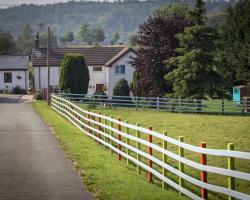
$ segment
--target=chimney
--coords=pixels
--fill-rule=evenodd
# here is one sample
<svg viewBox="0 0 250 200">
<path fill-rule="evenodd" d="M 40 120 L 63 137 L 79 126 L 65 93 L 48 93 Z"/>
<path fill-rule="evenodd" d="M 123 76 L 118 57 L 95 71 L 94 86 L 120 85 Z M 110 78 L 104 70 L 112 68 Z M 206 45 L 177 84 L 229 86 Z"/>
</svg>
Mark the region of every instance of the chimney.
<svg viewBox="0 0 250 200">
<path fill-rule="evenodd" d="M 35 50 L 39 50 L 40 46 L 40 42 L 39 33 L 38 31 L 35 37 L 34 44 L 35 42 Z"/>
</svg>

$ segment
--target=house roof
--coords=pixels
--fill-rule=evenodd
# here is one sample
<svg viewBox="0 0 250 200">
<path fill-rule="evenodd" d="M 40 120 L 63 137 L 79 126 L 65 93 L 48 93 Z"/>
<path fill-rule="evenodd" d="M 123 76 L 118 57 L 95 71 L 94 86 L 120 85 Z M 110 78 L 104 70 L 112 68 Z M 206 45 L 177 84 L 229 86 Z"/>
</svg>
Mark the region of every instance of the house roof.
<svg viewBox="0 0 250 200">
<path fill-rule="evenodd" d="M 246 86 L 244 85 L 237 85 L 239 86 L 234 86 L 234 88 L 239 88 L 237 89 L 246 88 Z"/>
<path fill-rule="evenodd" d="M 28 69 L 29 61 L 29 57 L 27 56 L 19 56 L 5 55 L 1 55 L 0 58 L 0 70 L 26 70 Z"/>
<path fill-rule="evenodd" d="M 106 47 L 79 47 L 55 48 L 51 49 L 50 54 L 50 58 L 49 60 L 50 66 L 60 66 L 63 58 L 66 53 L 76 53 L 81 54 L 85 57 L 87 66 L 96 66 L 105 65 L 112 59 L 118 55 L 119 58 L 127 52 L 131 50 L 132 49 L 122 46 L 108 46 Z M 47 66 L 47 49 L 45 48 L 41 48 L 38 50 L 33 50 L 32 55 L 32 62 L 33 66 Z"/>
</svg>

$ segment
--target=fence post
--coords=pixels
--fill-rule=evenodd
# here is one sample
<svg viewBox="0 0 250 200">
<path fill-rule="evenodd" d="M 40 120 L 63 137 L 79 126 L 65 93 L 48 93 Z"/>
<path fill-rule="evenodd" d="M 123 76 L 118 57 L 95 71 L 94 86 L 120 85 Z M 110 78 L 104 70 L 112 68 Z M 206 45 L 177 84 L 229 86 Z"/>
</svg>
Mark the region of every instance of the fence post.
<svg viewBox="0 0 250 200">
<path fill-rule="evenodd" d="M 88 129 L 89 133 L 93 133 L 92 132 L 90 129 L 91 128 Z M 90 119 L 90 114 L 87 115 L 88 119 Z M 88 126 L 91 126 L 89 120 L 88 122 Z"/>
<path fill-rule="evenodd" d="M 167 150 L 167 141 L 163 140 L 162 143 L 162 148 L 166 150 Z M 167 155 L 163 153 L 162 157 L 162 161 L 165 163 L 167 163 Z M 162 175 L 166 177 L 167 175 L 167 168 L 166 170 L 163 166 L 162 171 Z M 162 183 L 162 189 L 166 189 L 167 185 L 163 180 Z M 165 131 L 163 131 L 163 135 L 166 136 L 167 136 L 167 132 Z"/>
<path fill-rule="evenodd" d="M 235 178 L 233 177 L 228 177 L 228 189 L 235 190 L 236 188 L 235 182 Z M 235 158 L 231 157 L 229 157 L 228 160 L 228 169 L 231 170 L 235 170 Z M 233 151 L 234 149 L 234 144 L 232 143 L 228 143 L 228 150 Z M 228 200 L 234 200 L 234 197 L 228 196 Z"/>
<path fill-rule="evenodd" d="M 130 141 L 129 138 L 126 137 L 126 144 L 129 145 L 130 145 Z M 126 150 L 127 155 L 130 155 L 130 151 L 127 147 Z M 126 127 L 126 132 L 129 136 L 130 132 L 129 134 L 129 129 L 130 128 Z M 127 157 L 127 164 L 129 164 L 129 160 Z M 128 120 L 126 120 L 125 123 L 128 123 Z"/>
<path fill-rule="evenodd" d="M 114 127 L 114 122 L 110 121 L 110 125 L 113 129 Z M 113 131 L 110 131 L 110 136 L 113 137 Z M 112 139 L 110 139 L 110 144 L 112 147 Z M 112 150 L 110 147 L 110 154 L 112 154 Z M 112 118 L 113 118 L 113 116 L 109 116 Z"/>
<path fill-rule="evenodd" d="M 159 97 L 157 97 L 157 109 L 159 112 Z"/>
<path fill-rule="evenodd" d="M 141 144 L 138 142 L 136 142 L 136 146 L 139 151 L 141 148 Z M 140 174 L 141 170 L 140 166 L 137 164 L 137 174 Z M 140 131 L 136 131 L 136 137 L 139 138 L 140 138 Z M 140 154 L 137 153 L 137 161 L 140 161 L 141 158 Z M 138 127 L 141 125 L 138 123 L 136 123 L 136 126 Z"/>
<path fill-rule="evenodd" d="M 181 110 L 181 99 L 180 97 L 178 101 L 179 105 L 178 107 L 179 109 L 178 111 L 180 114 Z"/>
<path fill-rule="evenodd" d="M 184 157 L 184 149 L 181 147 L 179 147 L 179 156 Z M 179 170 L 180 172 L 184 172 L 184 164 L 180 162 L 179 163 Z M 183 187 L 184 181 L 180 176 L 179 178 L 179 184 L 182 188 Z M 180 142 L 184 142 L 184 137 L 183 136 L 179 136 L 179 140 Z M 180 193 L 181 195 L 181 192 Z"/>
<path fill-rule="evenodd" d="M 99 124 L 98 129 L 100 132 L 102 129 L 102 128 Z M 98 117 L 98 122 L 101 123 L 101 117 Z M 99 132 L 98 137 L 100 140 L 101 138 L 101 134 Z M 99 112 L 97 113 L 101 115 L 101 112 Z M 101 144 L 101 142 L 98 143 Z"/>
<path fill-rule="evenodd" d="M 148 182 L 150 182 L 151 184 L 152 180 L 152 174 L 149 170 L 148 173 L 148 178 L 147 176 Z M 148 134 L 148 142 L 152 143 L 153 139 L 151 134 Z M 152 167 L 152 160 L 150 159 L 148 159 L 148 165 L 151 169 Z M 152 155 L 153 151 L 152 153 L 152 147 L 148 147 L 148 154 L 151 155 Z M 150 128 L 148 129 L 152 131 L 152 127 L 148 127 Z"/>
<path fill-rule="evenodd" d="M 121 160 L 121 155 L 122 154 L 118 153 L 118 160 Z M 118 124 L 118 130 L 121 131 L 121 126 L 122 125 Z M 118 134 L 118 140 L 121 141 L 121 136 L 122 135 Z M 122 145 L 118 144 L 118 148 L 121 152 L 121 146 Z M 118 120 L 121 121 L 121 117 L 119 117 Z"/>
<path fill-rule="evenodd" d="M 106 117 L 104 120 L 104 124 L 107 125 L 108 125 Z M 104 132 L 107 133 L 107 128 L 104 128 Z M 106 137 L 104 137 L 104 141 L 107 141 Z M 106 114 L 105 117 L 107 116 Z"/>
<path fill-rule="evenodd" d="M 200 180 L 203 182 L 207 183 L 207 172 L 205 171 L 201 171 L 200 174 Z M 207 200 L 208 198 L 208 194 L 207 189 L 201 188 L 200 193 L 201 191 L 201 198 Z M 203 165 L 207 165 L 207 155 L 205 154 L 201 154 L 200 157 L 200 163 Z M 206 143 L 204 142 L 203 141 L 200 145 L 200 147 L 205 148 L 206 148 Z"/>
<path fill-rule="evenodd" d="M 222 115 L 224 115 L 224 98 L 222 98 Z"/>
<path fill-rule="evenodd" d="M 137 96 L 135 97 L 136 103 L 136 110 L 138 110 L 138 97 Z"/>
</svg>

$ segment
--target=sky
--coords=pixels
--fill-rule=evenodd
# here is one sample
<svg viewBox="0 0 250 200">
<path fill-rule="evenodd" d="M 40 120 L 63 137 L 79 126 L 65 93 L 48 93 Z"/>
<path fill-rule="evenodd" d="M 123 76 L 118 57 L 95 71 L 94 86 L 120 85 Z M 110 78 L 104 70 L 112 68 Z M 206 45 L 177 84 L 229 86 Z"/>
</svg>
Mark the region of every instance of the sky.
<svg viewBox="0 0 250 200">
<path fill-rule="evenodd" d="M 16 5 L 23 4 L 42 4 L 55 3 L 62 2 L 66 2 L 69 0 L 0 0 L 0 4 L 12 4 Z M 89 0 L 92 1 L 97 1 L 95 0 Z M 103 0 L 99 0 L 101 1 Z M 109 0 L 111 1 L 113 0 Z"/>
</svg>

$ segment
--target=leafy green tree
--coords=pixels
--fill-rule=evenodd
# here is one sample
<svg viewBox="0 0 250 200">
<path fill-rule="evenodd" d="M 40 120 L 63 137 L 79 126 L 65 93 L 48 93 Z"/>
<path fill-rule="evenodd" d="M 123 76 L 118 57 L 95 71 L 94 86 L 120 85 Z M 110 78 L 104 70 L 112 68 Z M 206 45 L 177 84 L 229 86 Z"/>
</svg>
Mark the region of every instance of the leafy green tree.
<svg viewBox="0 0 250 200">
<path fill-rule="evenodd" d="M 104 41 L 106 37 L 105 36 L 103 28 L 97 27 L 98 28 L 94 28 L 91 32 L 92 33 L 93 41 L 97 43 L 100 43 Z"/>
<path fill-rule="evenodd" d="M 212 96 L 216 95 L 216 92 L 220 91 L 221 87 L 219 83 L 220 77 L 218 73 L 217 64 L 214 57 L 214 50 L 216 47 L 216 41 L 217 35 L 216 30 L 205 25 L 205 11 L 204 2 L 201 0 L 197 0 L 193 11 L 191 11 L 191 14 L 194 25 L 190 27 L 185 28 L 184 32 L 177 35 L 180 43 L 180 47 L 176 49 L 178 56 L 168 59 L 166 63 L 168 69 L 174 68 L 175 69 L 166 75 L 166 79 L 173 82 L 173 88 L 176 95 L 180 97 L 190 97 L 194 98 L 201 99 L 208 96 Z"/>
<path fill-rule="evenodd" d="M 128 83 L 129 82 L 125 79 L 123 78 L 118 81 L 113 89 L 113 95 L 116 96 L 130 96 L 130 89 Z"/>
<path fill-rule="evenodd" d="M 21 35 L 17 38 L 17 48 L 19 53 L 27 55 L 30 55 L 31 53 L 34 41 L 33 40 L 32 30 L 29 24 L 26 24 L 22 29 Z"/>
<path fill-rule="evenodd" d="M 221 31 L 221 35 L 220 42 L 221 40 L 219 56 L 220 64 L 222 68 L 221 72 L 226 82 L 225 82 L 227 86 L 227 90 L 231 93 L 231 89 L 233 85 L 239 85 L 241 84 L 248 85 L 250 90 L 250 1 L 246 0 L 241 0 L 236 3 L 235 8 L 228 8 L 228 13 L 226 21 L 223 26 Z"/>
<path fill-rule="evenodd" d="M 59 86 L 62 91 L 65 92 L 78 93 L 82 94 L 86 94 L 88 90 L 89 78 L 89 71 L 87 65 L 86 67 L 85 59 L 82 55 L 78 54 L 66 54 L 62 62 L 60 70 Z"/>
<path fill-rule="evenodd" d="M 176 55 L 175 49 L 180 46 L 178 40 L 175 35 L 183 31 L 185 27 L 190 25 L 189 11 L 187 6 L 174 6 L 167 6 L 157 11 L 152 15 L 149 18 L 146 22 L 140 25 L 138 30 L 137 41 L 139 48 L 137 51 L 137 56 L 132 62 L 136 69 L 137 75 L 137 96 L 163 96 L 167 93 L 172 92 L 172 85 L 165 80 L 164 77 L 170 70 L 165 67 L 164 60 L 171 57 Z"/>
<path fill-rule="evenodd" d="M 16 51 L 15 46 L 15 42 L 13 37 L 10 33 L 6 32 L 1 32 L 1 29 L 0 32 L 0 55 L 3 54 L 11 54 L 15 52 Z"/>
<path fill-rule="evenodd" d="M 120 39 L 120 35 L 119 31 L 115 31 L 112 36 L 112 39 L 111 44 L 113 45 L 118 43 Z"/>
<path fill-rule="evenodd" d="M 93 42 L 93 38 L 91 34 L 91 32 L 89 28 L 90 25 L 88 24 L 83 24 L 80 28 L 79 34 L 79 38 L 83 41 L 81 42 L 85 42 L 89 44 L 90 46 Z"/>
</svg>

